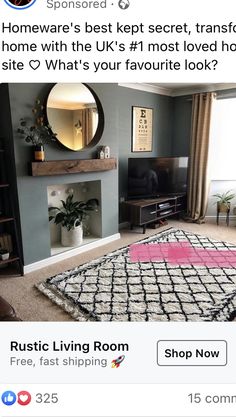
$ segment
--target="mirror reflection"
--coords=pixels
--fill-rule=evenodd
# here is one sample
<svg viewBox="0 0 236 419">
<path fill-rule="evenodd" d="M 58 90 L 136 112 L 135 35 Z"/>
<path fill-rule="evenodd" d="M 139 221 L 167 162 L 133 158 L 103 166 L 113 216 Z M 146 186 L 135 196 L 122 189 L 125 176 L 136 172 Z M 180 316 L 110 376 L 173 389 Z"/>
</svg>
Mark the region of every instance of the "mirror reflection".
<svg viewBox="0 0 236 419">
<path fill-rule="evenodd" d="M 94 96 L 91 92 L 90 89 L 83 84 L 75 83 L 68 84 L 58 83 L 52 89 L 49 94 L 47 102 L 47 114 L 48 122 L 51 127 L 53 132 L 57 133 L 57 137 L 58 141 L 70 150 L 77 151 L 85 148 L 89 146 L 94 138 L 99 125 L 99 117 L 97 104 Z"/>
</svg>

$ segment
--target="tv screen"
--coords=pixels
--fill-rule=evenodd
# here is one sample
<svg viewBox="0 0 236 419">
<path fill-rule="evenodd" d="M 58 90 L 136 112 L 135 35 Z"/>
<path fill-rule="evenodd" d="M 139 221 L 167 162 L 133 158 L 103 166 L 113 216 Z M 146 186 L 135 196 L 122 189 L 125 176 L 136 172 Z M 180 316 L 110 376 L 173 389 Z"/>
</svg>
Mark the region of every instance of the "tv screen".
<svg viewBox="0 0 236 419">
<path fill-rule="evenodd" d="M 163 195 L 186 193 L 187 187 L 188 157 L 170 157 L 166 158 L 161 157 L 157 158 L 128 158 L 128 198 L 154 198 Z"/>
</svg>

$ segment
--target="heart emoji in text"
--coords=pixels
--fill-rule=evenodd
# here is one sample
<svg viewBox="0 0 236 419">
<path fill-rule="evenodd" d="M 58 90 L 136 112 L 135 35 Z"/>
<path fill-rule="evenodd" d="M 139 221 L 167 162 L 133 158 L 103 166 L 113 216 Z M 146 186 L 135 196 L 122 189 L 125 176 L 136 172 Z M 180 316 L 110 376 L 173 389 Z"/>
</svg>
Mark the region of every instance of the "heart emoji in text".
<svg viewBox="0 0 236 419">
<path fill-rule="evenodd" d="M 38 60 L 31 60 L 29 61 L 29 65 L 33 70 L 37 70 L 38 69 L 40 65 L 40 61 Z"/>
</svg>

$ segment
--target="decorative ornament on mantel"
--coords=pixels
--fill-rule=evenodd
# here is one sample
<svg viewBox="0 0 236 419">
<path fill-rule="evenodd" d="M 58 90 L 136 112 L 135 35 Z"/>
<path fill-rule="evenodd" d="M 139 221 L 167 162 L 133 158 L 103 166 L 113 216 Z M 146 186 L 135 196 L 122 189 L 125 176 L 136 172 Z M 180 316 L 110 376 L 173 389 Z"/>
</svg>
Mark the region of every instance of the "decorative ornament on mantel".
<svg viewBox="0 0 236 419">
<path fill-rule="evenodd" d="M 35 107 L 32 109 L 35 119 L 35 124 L 30 125 L 26 118 L 20 118 L 20 126 L 17 130 L 18 133 L 25 136 L 24 140 L 28 143 L 31 143 L 34 147 L 34 161 L 40 162 L 45 161 L 45 150 L 43 146 L 57 140 L 56 135 L 58 134 L 52 132 L 51 127 L 48 123 L 45 122 L 44 107 L 38 98 L 35 103 Z"/>
<path fill-rule="evenodd" d="M 99 159 L 104 159 L 105 157 L 104 152 L 102 147 L 99 152 Z"/>
<path fill-rule="evenodd" d="M 98 149 L 98 158 L 101 159 L 109 159 L 110 157 L 110 147 L 108 146 L 100 146 Z"/>
<path fill-rule="evenodd" d="M 104 155 L 105 160 L 106 159 L 110 158 L 110 147 L 109 146 L 105 146 L 103 147 Z"/>
</svg>

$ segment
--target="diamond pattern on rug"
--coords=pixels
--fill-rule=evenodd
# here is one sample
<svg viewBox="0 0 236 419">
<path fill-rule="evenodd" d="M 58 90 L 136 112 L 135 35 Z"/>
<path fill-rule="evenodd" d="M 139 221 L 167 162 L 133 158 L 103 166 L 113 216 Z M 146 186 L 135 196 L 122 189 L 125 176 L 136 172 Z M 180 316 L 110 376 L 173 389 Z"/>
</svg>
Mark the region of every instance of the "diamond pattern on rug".
<svg viewBox="0 0 236 419">
<path fill-rule="evenodd" d="M 38 285 L 38 289 L 71 314 L 74 319 L 85 321 L 95 320 L 100 321 L 225 321 L 233 319 L 236 314 L 236 267 L 232 266 L 225 268 L 209 268 L 205 266 L 183 265 L 172 265 L 166 262 L 131 263 L 129 257 L 129 248 L 127 247 L 108 254 L 98 259 L 55 276 Z M 140 241 L 139 243 L 158 243 L 188 241 L 194 247 L 199 247 L 205 249 L 236 250 L 236 246 L 191 233 L 173 229 L 168 230 L 146 239 Z"/>
</svg>

